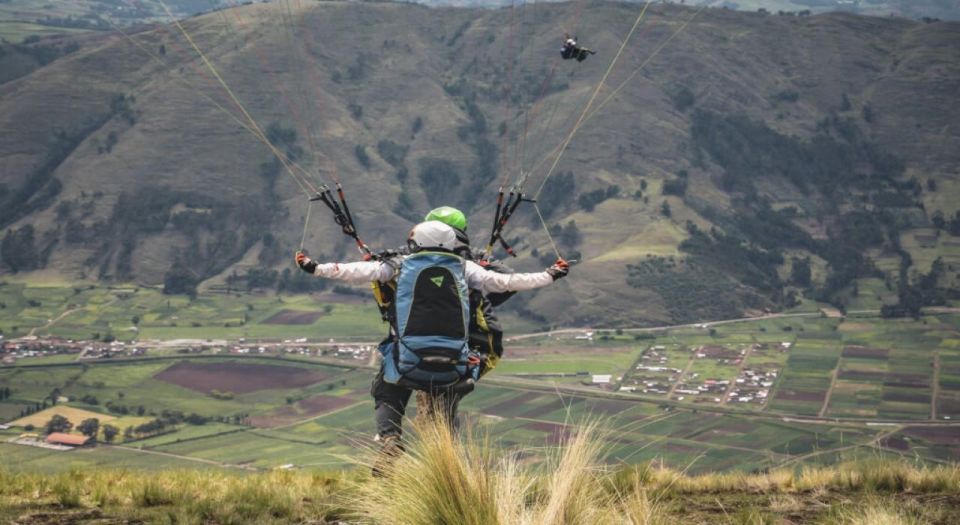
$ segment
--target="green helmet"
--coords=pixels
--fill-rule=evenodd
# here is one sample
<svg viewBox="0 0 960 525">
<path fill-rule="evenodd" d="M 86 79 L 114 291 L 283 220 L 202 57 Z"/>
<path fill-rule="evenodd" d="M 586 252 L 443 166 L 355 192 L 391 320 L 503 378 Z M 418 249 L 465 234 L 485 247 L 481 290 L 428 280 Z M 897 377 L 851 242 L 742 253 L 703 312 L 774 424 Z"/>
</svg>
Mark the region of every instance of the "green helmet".
<svg viewBox="0 0 960 525">
<path fill-rule="evenodd" d="M 455 208 L 447 206 L 442 206 L 432 210 L 425 216 L 424 221 L 438 221 L 463 231 L 467 230 L 467 220 L 465 215 L 459 210 Z"/>
</svg>

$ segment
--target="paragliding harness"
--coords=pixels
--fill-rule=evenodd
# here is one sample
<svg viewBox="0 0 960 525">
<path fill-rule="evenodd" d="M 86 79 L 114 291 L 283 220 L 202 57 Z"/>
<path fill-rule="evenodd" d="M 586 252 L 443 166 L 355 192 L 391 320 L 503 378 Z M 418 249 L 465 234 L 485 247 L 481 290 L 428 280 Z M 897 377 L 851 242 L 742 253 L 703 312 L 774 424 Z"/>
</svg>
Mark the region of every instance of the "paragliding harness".
<svg viewBox="0 0 960 525">
<path fill-rule="evenodd" d="M 384 381 L 404 387 L 429 391 L 452 388 L 464 395 L 473 389 L 478 378 L 493 369 L 503 354 L 502 329 L 493 311 L 494 307 L 509 299 L 515 292 L 484 294 L 477 290 L 468 290 L 464 276 L 465 261 L 456 254 L 439 251 L 424 252 L 408 255 L 398 250 L 385 250 L 375 254 L 359 237 L 341 187 L 337 186 L 337 199 L 325 184 L 311 201 L 321 201 L 329 208 L 343 233 L 353 238 L 365 260 L 377 260 L 394 267 L 397 278 L 387 283 L 372 281 L 371 286 L 382 319 L 390 325 L 390 334 L 379 344 L 379 350 L 384 359 Z M 494 244 L 499 243 L 510 256 L 516 257 L 514 250 L 502 237 L 503 229 L 521 202 L 533 202 L 516 187 L 509 192 L 505 203 L 503 188 L 499 192 L 494 222 L 487 249 L 473 258 L 486 270 L 512 274 L 512 269 L 490 258 Z"/>
<path fill-rule="evenodd" d="M 433 392 L 450 388 L 463 394 L 472 390 L 479 375 L 480 357 L 469 349 L 468 328 L 470 312 L 469 291 L 466 283 L 464 259 L 453 253 L 441 251 L 422 251 L 402 257 L 392 289 L 393 298 L 389 305 L 390 335 L 378 346 L 383 359 L 383 376 L 385 381 L 402 387 Z M 386 298 L 381 285 L 379 298 Z"/>
<path fill-rule="evenodd" d="M 503 355 L 503 331 L 493 309 L 511 297 L 516 292 L 492 293 L 485 295 L 478 290 L 470 290 L 470 310 L 469 343 L 470 349 L 480 357 L 480 378 L 497 366 L 499 360 Z M 498 261 L 492 260 L 482 260 L 481 265 L 488 271 L 494 271 L 500 273 L 513 273 L 512 269 Z"/>
<path fill-rule="evenodd" d="M 484 294 L 478 290 L 470 289 L 469 294 L 469 307 L 468 344 L 470 351 L 480 359 L 479 378 L 494 368 L 504 352 L 502 340 L 503 336 L 502 328 L 493 309 L 514 295 L 515 292 L 509 292 Z M 384 321 L 393 326 L 393 305 L 396 296 L 397 280 L 386 283 L 372 282 L 373 294 Z M 482 250 L 475 254 L 471 254 L 474 261 L 483 266 L 485 270 L 501 273 L 513 273 L 513 269 L 496 260 L 482 258 Z M 392 266 L 397 270 L 401 269 L 403 253 L 397 250 L 387 250 L 377 254 L 378 259 Z M 394 332 L 392 328 L 387 340 L 392 340 Z"/>
</svg>

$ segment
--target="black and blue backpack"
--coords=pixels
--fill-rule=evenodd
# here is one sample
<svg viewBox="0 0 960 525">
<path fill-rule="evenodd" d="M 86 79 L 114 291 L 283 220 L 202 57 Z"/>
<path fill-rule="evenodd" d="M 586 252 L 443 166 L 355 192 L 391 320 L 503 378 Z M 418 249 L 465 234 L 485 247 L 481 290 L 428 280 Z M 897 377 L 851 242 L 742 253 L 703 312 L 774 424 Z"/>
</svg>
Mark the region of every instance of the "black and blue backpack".
<svg viewBox="0 0 960 525">
<path fill-rule="evenodd" d="M 468 342 L 468 332 L 470 311 L 469 292 L 465 277 L 465 260 L 456 254 L 436 251 L 421 251 L 405 257 L 399 267 L 390 308 L 391 336 L 380 344 L 379 349 L 383 357 L 383 374 L 386 382 L 413 389 L 431 391 L 446 389 L 471 389 L 479 374 L 479 359 L 471 353 Z"/>
</svg>

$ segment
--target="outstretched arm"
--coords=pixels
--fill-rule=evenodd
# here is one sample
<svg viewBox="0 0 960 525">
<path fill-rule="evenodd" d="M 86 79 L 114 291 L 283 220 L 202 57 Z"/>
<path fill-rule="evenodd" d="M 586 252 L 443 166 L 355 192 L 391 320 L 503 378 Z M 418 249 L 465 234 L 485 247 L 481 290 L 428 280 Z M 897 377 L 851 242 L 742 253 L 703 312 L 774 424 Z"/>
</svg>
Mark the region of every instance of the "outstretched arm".
<svg viewBox="0 0 960 525">
<path fill-rule="evenodd" d="M 306 272 L 318 277 L 334 279 L 356 284 L 373 281 L 386 282 L 390 281 L 394 275 L 394 267 L 389 264 L 379 261 L 371 261 L 344 263 L 316 263 L 299 251 L 296 256 L 296 261 L 299 267 Z"/>
<path fill-rule="evenodd" d="M 479 265 L 471 261 L 467 261 L 465 276 L 469 287 L 485 293 L 494 293 L 529 290 L 544 287 L 565 276 L 569 270 L 569 265 L 563 259 L 559 259 L 554 265 L 542 272 L 504 274 L 486 270 Z"/>
</svg>

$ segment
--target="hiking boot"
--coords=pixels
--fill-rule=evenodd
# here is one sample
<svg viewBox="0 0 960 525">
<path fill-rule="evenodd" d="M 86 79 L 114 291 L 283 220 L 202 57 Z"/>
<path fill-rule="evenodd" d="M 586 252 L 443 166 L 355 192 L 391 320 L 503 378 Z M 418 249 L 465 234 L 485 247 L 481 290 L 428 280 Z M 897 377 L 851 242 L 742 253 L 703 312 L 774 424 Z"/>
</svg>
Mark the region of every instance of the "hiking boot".
<svg viewBox="0 0 960 525">
<path fill-rule="evenodd" d="M 372 468 L 372 475 L 375 477 L 384 477 L 389 474 L 389 470 L 395 460 L 406 451 L 399 435 L 388 435 L 382 438 L 382 445 L 377 457 Z"/>
</svg>

